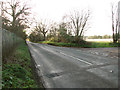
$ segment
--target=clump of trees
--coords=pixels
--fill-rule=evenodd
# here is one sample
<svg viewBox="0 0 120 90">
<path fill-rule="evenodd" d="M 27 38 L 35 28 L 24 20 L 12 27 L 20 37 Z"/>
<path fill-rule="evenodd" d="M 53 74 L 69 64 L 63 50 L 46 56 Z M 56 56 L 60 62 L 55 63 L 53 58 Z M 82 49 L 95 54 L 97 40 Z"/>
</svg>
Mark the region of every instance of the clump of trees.
<svg viewBox="0 0 120 90">
<path fill-rule="evenodd" d="M 53 23 L 46 24 L 42 21 L 45 21 L 43 20 L 37 23 L 33 31 L 29 37 L 31 41 L 35 41 L 35 42 L 43 40 L 47 40 L 57 42 L 65 42 L 80 43 L 84 40 L 83 39 L 84 34 L 88 27 L 90 15 L 90 11 L 88 10 L 89 11 L 85 11 L 79 12 L 80 11 L 75 11 L 68 15 L 66 15 L 64 16 L 62 21 L 59 23 L 51 22 Z M 37 36 L 35 37 L 40 36 L 38 37 L 42 39 L 39 39 L 34 37 Z M 33 39 L 34 38 L 36 39 Z"/>
<path fill-rule="evenodd" d="M 90 16 L 90 11 L 88 11 L 90 10 L 86 11 L 78 12 L 80 11 L 75 11 L 72 13 L 70 14 L 72 15 L 68 15 L 69 23 L 70 26 L 72 31 L 74 32 L 75 38 L 75 42 L 78 43 L 83 39 L 84 32 L 87 30 L 89 18 Z"/>
<path fill-rule="evenodd" d="M 35 27 L 34 27 L 32 32 L 29 37 L 30 40 L 34 42 L 43 41 L 45 41 L 47 37 L 47 34 L 49 30 L 50 29 L 48 24 L 46 22 L 48 21 L 44 20 L 39 21 L 41 22 L 36 22 L 36 23 Z"/>
<path fill-rule="evenodd" d="M 12 32 L 16 34 L 24 39 L 26 38 L 26 35 L 24 30 L 27 28 L 29 28 L 28 17 L 30 14 L 30 9 L 24 2 L 23 5 L 20 1 L 19 3 L 19 0 L 10 0 L 12 1 L 3 3 L 2 14 L 2 28 L 3 28 Z"/>
<path fill-rule="evenodd" d="M 43 35 L 42 34 L 37 32 L 38 31 L 33 31 L 30 35 L 29 37 L 30 41 L 34 42 L 43 41 Z"/>
<path fill-rule="evenodd" d="M 93 36 L 89 36 L 85 38 L 92 39 L 112 39 L 112 36 L 110 35 L 102 35 L 104 36 L 99 35 L 95 35 Z"/>
</svg>

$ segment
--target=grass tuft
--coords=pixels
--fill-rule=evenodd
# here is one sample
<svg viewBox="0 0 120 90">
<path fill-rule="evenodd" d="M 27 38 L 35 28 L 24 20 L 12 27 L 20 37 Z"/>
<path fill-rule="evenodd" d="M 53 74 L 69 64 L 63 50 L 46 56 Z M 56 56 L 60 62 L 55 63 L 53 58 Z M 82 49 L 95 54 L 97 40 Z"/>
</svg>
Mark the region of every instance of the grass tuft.
<svg viewBox="0 0 120 90">
<path fill-rule="evenodd" d="M 21 43 L 16 49 L 16 50 L 12 55 L 12 56 L 7 57 L 9 58 L 5 58 L 7 59 L 7 63 L 4 63 L 3 61 L 3 71 L 2 84 L 3 82 L 2 87 L 5 88 L 37 88 L 37 85 L 34 79 L 33 80 L 33 76 L 31 66 L 31 60 L 30 55 L 28 49 L 28 48 L 25 43 Z"/>
</svg>

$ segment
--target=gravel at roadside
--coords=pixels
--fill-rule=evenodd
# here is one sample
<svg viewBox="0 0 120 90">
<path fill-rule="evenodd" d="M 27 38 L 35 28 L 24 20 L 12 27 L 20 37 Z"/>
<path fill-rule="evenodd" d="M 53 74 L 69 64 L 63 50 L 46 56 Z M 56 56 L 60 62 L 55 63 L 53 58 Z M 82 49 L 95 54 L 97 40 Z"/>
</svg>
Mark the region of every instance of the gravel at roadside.
<svg viewBox="0 0 120 90">
<path fill-rule="evenodd" d="M 85 52 L 89 52 L 89 53 L 97 55 L 102 56 L 113 58 L 118 58 L 118 47 L 114 47 L 110 48 L 81 48 L 79 49 Z"/>
</svg>

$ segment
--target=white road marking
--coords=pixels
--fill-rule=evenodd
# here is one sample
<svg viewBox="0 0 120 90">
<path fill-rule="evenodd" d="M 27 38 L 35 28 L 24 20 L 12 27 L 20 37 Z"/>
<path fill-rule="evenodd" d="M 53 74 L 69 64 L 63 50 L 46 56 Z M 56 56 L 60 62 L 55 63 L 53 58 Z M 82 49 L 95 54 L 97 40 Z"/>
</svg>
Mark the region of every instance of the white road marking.
<svg viewBox="0 0 120 90">
<path fill-rule="evenodd" d="M 62 52 L 59 52 L 62 54 L 66 56 L 68 56 L 78 60 L 87 64 L 92 65 L 92 63 L 85 61 L 81 59 L 77 58 L 73 56 L 68 55 Z"/>
<path fill-rule="evenodd" d="M 89 62 L 73 56 L 65 54 L 65 53 L 61 52 L 62 50 L 59 50 L 60 52 L 58 52 L 66 56 L 76 59 L 79 61 L 83 62 L 83 63 L 86 63 L 86 64 L 92 65 L 92 63 Z M 48 49 L 44 47 L 41 47 L 41 48 L 46 49 L 47 51 L 54 52 L 54 51 L 51 51 Z M 40 47 L 40 46 L 39 46 Z"/>
</svg>

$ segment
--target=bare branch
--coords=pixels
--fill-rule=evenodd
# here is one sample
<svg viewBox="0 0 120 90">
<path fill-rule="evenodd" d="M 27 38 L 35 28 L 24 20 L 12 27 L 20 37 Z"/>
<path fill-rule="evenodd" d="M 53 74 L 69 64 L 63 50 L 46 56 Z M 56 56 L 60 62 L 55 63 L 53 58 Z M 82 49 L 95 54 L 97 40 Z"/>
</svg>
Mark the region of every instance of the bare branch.
<svg viewBox="0 0 120 90">
<path fill-rule="evenodd" d="M 69 17 L 71 21 L 71 25 L 73 30 L 74 30 L 76 38 L 77 37 L 81 37 L 81 36 L 83 32 L 87 26 L 90 15 L 89 10 L 88 9 L 88 12 L 84 12 L 82 11 L 81 13 L 77 11 L 74 11 Z"/>
</svg>

